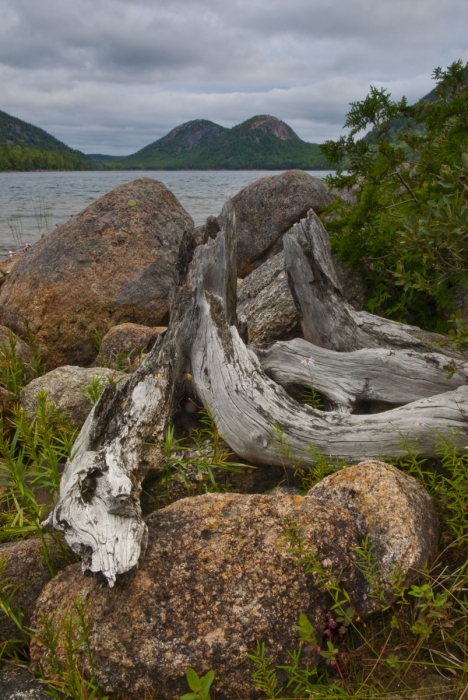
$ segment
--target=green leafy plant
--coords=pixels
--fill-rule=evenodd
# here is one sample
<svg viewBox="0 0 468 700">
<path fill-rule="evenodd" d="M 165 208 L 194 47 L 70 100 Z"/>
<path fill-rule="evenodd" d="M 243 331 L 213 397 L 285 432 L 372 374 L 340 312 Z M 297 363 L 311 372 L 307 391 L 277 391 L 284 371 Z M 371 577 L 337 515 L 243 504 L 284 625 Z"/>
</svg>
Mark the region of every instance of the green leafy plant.
<svg viewBox="0 0 468 700">
<path fill-rule="evenodd" d="M 296 627 L 299 634 L 300 639 L 310 645 L 317 647 L 318 644 L 315 632 L 313 626 L 310 622 L 307 617 L 304 613 L 300 613 L 299 618 L 299 623 Z"/>
<path fill-rule="evenodd" d="M 180 700 L 210 700 L 210 694 L 209 692 L 215 676 L 214 672 L 210 671 L 200 678 L 196 672 L 190 667 L 186 672 L 186 676 L 188 684 L 192 692 L 181 696 Z"/>
<path fill-rule="evenodd" d="M 40 392 L 37 396 L 37 405 L 35 418 L 30 422 L 24 409 L 18 406 L 13 407 L 7 426 L 0 416 L 0 540 L 9 540 L 27 537 L 34 534 L 41 536 L 46 547 L 47 538 L 53 538 L 60 547 L 60 539 L 52 533 L 44 534 L 41 523 L 59 488 L 62 464 L 71 456 L 77 432 L 71 425 L 67 418 L 59 414 L 54 405 L 48 402 L 46 392 Z"/>
<path fill-rule="evenodd" d="M 89 398 L 90 402 L 94 405 L 97 401 L 103 392 L 107 384 L 109 383 L 107 377 L 102 377 L 98 376 L 92 378 L 84 390 L 85 395 Z"/>
<path fill-rule="evenodd" d="M 93 333 L 94 341 L 97 351 L 98 355 L 97 357 L 99 365 L 103 367 L 103 337 L 101 333 L 98 328 L 95 328 Z"/>
<path fill-rule="evenodd" d="M 315 641 L 315 635 L 311 624 L 303 612 L 301 614 L 297 628 L 300 638 L 298 649 L 285 651 L 290 663 L 280 664 L 274 667 L 272 655 L 267 655 L 265 644 L 257 641 L 256 648 L 248 653 L 247 657 L 256 666 L 251 676 L 257 689 L 262 692 L 267 700 L 294 698 L 346 698 L 350 697 L 344 687 L 327 683 L 327 675 L 319 672 L 315 667 L 309 668 L 303 659 L 304 648 L 308 645 L 316 646 Z M 327 651 L 322 652 L 323 658 L 327 658 L 326 654 L 331 652 L 327 645 Z M 279 679 L 280 675 L 286 681 L 282 684 Z"/>
<path fill-rule="evenodd" d="M 357 556 L 356 564 L 365 575 L 375 598 L 382 602 L 382 615 L 370 617 L 366 624 L 354 612 L 351 597 L 341 583 L 339 575 L 324 567 L 313 551 L 305 545 L 301 532 L 296 523 L 286 523 L 283 538 L 287 550 L 312 578 L 316 587 L 330 596 L 330 610 L 324 621 L 324 647 L 319 650 L 326 667 L 309 668 L 303 656 L 304 645 L 315 643 L 317 636 L 306 616 L 301 614 L 297 628 L 300 637 L 299 648 L 287 652 L 289 663 L 275 665 L 264 644 L 257 641 L 257 648 L 247 656 L 256 666 L 252 676 L 257 688 L 268 698 L 384 698 L 393 693 L 411 693 L 422 673 L 429 670 L 436 671 L 441 676 L 441 689 L 460 693 L 453 696 L 463 697 L 468 679 L 468 602 L 466 595 L 468 580 L 468 563 L 464 557 L 462 565 L 449 568 L 444 557 L 453 550 L 453 544 L 443 551 L 430 570 L 418 572 L 422 581 L 406 588 L 398 570 L 394 572 L 392 589 L 395 601 L 388 605 L 381 595 L 381 580 L 371 544 L 365 539 L 361 547 L 354 548 Z M 286 679 L 282 686 L 279 678 Z"/>
<path fill-rule="evenodd" d="M 326 224 L 332 235 L 332 247 L 344 261 L 360 270 L 368 291 L 367 304 L 369 309 L 399 320 L 408 320 L 436 330 L 448 330 L 440 310 L 452 307 L 454 287 L 468 288 L 467 224 L 468 200 L 468 65 L 456 60 L 445 70 L 438 68 L 434 71 L 435 90 L 415 105 L 409 106 L 406 100 L 394 101 L 386 90 L 373 87 L 363 101 L 352 103 L 344 125 L 350 132 L 334 142 L 328 141 L 321 147 L 330 162 L 341 163 L 336 175 L 327 177 L 331 187 L 356 191 L 356 204 L 337 198 L 329 210 L 333 215 Z M 371 126 L 371 133 L 363 133 Z"/>
<path fill-rule="evenodd" d="M 417 479 L 435 499 L 443 531 L 444 543 L 456 542 L 458 547 L 466 547 L 468 530 L 468 449 L 460 449 L 456 440 L 457 434 L 443 435 L 436 431 L 438 438 L 436 449 L 439 465 L 429 464 L 427 460 L 419 456 L 417 444 L 410 444 L 405 436 L 402 436 L 402 445 L 407 453 L 395 462 L 396 466 Z"/>
<path fill-rule="evenodd" d="M 25 658 L 25 650 L 29 641 L 29 635 L 23 623 L 24 615 L 20 607 L 17 602 L 16 597 L 20 586 L 12 583 L 5 573 L 7 562 L 5 557 L 0 557 L 0 621 L 5 618 L 11 620 L 15 626 L 18 636 L 11 639 L 6 640 L 0 644 L 0 659 L 7 657 L 18 662 L 24 662 Z"/>
<path fill-rule="evenodd" d="M 79 601 L 74 601 L 70 610 L 63 613 L 58 621 L 56 615 L 49 616 L 42 615 L 40 619 L 41 627 L 40 631 L 34 630 L 30 632 L 45 649 L 43 665 L 38 669 L 43 679 L 49 694 L 57 700 L 68 698 L 72 700 L 108 700 L 108 696 L 104 697 L 100 691 L 95 675 L 91 647 L 89 638 L 90 634 L 88 615 L 89 600 L 86 605 Z M 79 665 L 80 653 L 84 658 L 89 671 L 87 675 Z"/>
<path fill-rule="evenodd" d="M 320 410 L 324 408 L 323 400 L 321 395 L 314 387 L 312 382 L 304 391 L 302 395 L 302 403 L 308 405 L 317 410 Z"/>
<path fill-rule="evenodd" d="M 357 555 L 356 565 L 364 575 L 369 585 L 369 597 L 378 599 L 383 605 L 386 599 L 385 588 L 383 585 L 379 564 L 377 559 L 374 555 L 374 551 L 375 545 L 369 541 L 369 536 L 366 534 L 360 546 L 352 548 Z"/>
<path fill-rule="evenodd" d="M 305 494 L 314 486 L 327 476 L 346 466 L 346 461 L 337 459 L 332 456 L 327 458 L 320 449 L 311 444 L 308 448 L 308 452 L 314 463 L 310 466 L 303 466 L 302 459 L 295 456 L 292 450 L 289 439 L 282 429 L 280 425 L 276 424 L 273 429 L 274 433 L 276 449 L 283 458 L 284 468 L 289 467 L 293 469 L 295 478 L 300 482 L 301 487 L 301 491 Z"/>
<path fill-rule="evenodd" d="M 165 461 L 157 491 L 154 500 L 156 506 L 161 493 L 165 494 L 166 504 L 171 501 L 171 485 L 176 481 L 182 483 L 188 495 L 193 495 L 220 490 L 216 477 L 216 472 L 242 473 L 247 465 L 229 460 L 232 454 L 222 439 L 215 422 L 210 412 L 206 410 L 201 410 L 201 427 L 194 430 L 190 439 L 176 439 L 175 434 L 175 428 L 171 425 L 165 430 L 164 446 Z"/>
<path fill-rule="evenodd" d="M 136 348 L 128 353 L 111 351 L 104 359 L 103 342 L 103 337 L 101 332 L 96 328 L 94 331 L 94 341 L 97 351 L 97 364 L 102 367 L 106 367 L 121 372 L 129 372 L 134 370 L 132 368 L 141 364 L 143 352 L 143 348 Z"/>
<path fill-rule="evenodd" d="M 268 700 L 276 699 L 282 690 L 278 687 L 278 678 L 277 669 L 272 666 L 273 656 L 266 656 L 265 643 L 257 641 L 256 648 L 247 654 L 247 658 L 255 664 L 256 668 L 252 675 L 253 680 L 258 690 L 262 692 Z"/>
</svg>

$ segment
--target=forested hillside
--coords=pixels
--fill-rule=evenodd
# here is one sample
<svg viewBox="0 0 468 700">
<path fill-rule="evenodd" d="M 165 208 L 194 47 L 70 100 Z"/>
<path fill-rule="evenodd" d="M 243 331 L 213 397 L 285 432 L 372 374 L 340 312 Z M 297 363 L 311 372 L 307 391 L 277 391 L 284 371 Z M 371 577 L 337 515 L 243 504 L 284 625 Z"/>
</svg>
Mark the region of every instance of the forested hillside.
<svg viewBox="0 0 468 700">
<path fill-rule="evenodd" d="M 84 154 L 69 147 L 42 129 L 27 123 L 0 110 L 0 170 L 67 170 L 86 170 L 94 167 Z"/>
<path fill-rule="evenodd" d="M 165 169 L 169 170 L 186 169 L 239 169 L 243 170 L 254 169 L 324 169 L 328 167 L 326 158 L 321 154 L 319 145 L 306 142 L 300 139 L 288 125 L 274 117 L 263 115 L 253 117 L 230 130 L 207 120 L 194 120 L 177 127 L 164 137 L 129 156 L 107 160 L 102 156 L 96 159 L 103 167 L 115 169 Z"/>
</svg>

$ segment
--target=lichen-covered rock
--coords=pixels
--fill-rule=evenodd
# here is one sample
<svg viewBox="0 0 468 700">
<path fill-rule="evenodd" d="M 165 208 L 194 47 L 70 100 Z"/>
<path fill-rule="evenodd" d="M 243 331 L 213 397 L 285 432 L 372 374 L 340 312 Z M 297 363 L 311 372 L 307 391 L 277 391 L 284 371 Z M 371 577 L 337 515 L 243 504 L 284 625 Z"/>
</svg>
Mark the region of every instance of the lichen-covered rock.
<svg viewBox="0 0 468 700">
<path fill-rule="evenodd" d="M 237 312 L 240 323 L 247 329 L 249 343 L 259 347 L 265 347 L 279 340 L 289 339 L 300 333 L 300 319 L 290 291 L 284 266 L 284 253 L 282 252 L 269 259 L 245 278 L 237 288 Z"/>
<path fill-rule="evenodd" d="M 127 321 L 151 326 L 161 325 L 168 315 L 168 300 L 181 241 L 184 231 L 193 232 L 193 220 L 170 191 L 161 182 L 145 177 L 116 188 L 35 244 L 20 258 L 0 290 L 0 322 L 22 335 L 27 320 L 43 349 L 44 359 L 50 368 L 66 364 L 89 365 L 95 357 L 94 333 L 96 328 L 104 335 L 110 327 Z"/>
<path fill-rule="evenodd" d="M 368 535 L 369 543 L 374 546 L 373 553 L 377 560 L 383 584 L 388 590 L 389 597 L 393 576 L 397 567 L 406 585 L 417 579 L 417 572 L 432 561 L 436 557 L 439 531 L 438 520 L 434 502 L 428 493 L 416 480 L 390 465 L 374 460 L 369 460 L 339 471 L 325 478 L 308 492 L 308 496 L 341 504 L 350 512 L 356 524 L 361 541 Z M 367 606 L 369 610 L 379 605 L 370 599 Z"/>
<path fill-rule="evenodd" d="M 42 682 L 34 677 L 30 671 L 25 667 L 6 665 L 0 671 L 0 696 L 2 700 L 50 700 L 53 696 L 47 693 Z"/>
<path fill-rule="evenodd" d="M 13 588 L 8 589 L 8 593 L 17 588 L 11 600 L 11 606 L 15 612 L 18 607 L 23 613 L 23 625 L 27 628 L 30 624 L 32 615 L 34 611 L 37 599 L 44 587 L 53 577 L 41 550 L 43 542 L 38 538 L 32 538 L 27 540 L 0 544 L 0 560 L 5 566 L 0 578 Z M 0 644 L 11 639 L 18 639 L 19 635 L 18 629 L 12 620 L 0 611 Z M 55 571 L 61 571 L 70 563 L 70 557 L 66 558 L 57 546 L 47 540 L 51 563 Z M 66 551 L 66 544 L 63 549 Z M 4 697 L 0 692 L 0 697 Z"/>
<path fill-rule="evenodd" d="M 284 535 L 294 525 L 301 534 L 304 551 L 312 550 L 327 569 L 342 574 L 342 583 L 356 600 L 362 596 L 362 577 L 353 564 L 357 535 L 352 518 L 344 507 L 333 502 L 281 495 L 208 494 L 180 501 L 148 517 L 149 534 L 147 550 L 134 577 L 110 590 L 95 578 L 83 576 L 80 565 L 70 567 L 53 580 L 43 592 L 37 606 L 37 612 L 48 615 L 64 613 L 73 600 L 89 601 L 90 639 L 96 677 L 105 692 L 119 692 L 130 700 L 141 700 L 146 691 L 157 690 L 159 698 L 172 698 L 188 691 L 184 676 L 187 667 L 192 667 L 200 674 L 212 669 L 216 672 L 216 697 L 221 700 L 236 697 L 259 697 L 251 678 L 254 666 L 245 656 L 258 640 L 264 642 L 275 663 L 287 662 L 286 650 L 298 647 L 298 636 L 295 628 L 300 612 L 306 613 L 316 630 L 320 643 L 323 621 L 331 603 L 314 585 L 313 579 L 290 551 Z M 42 663 L 47 670 L 47 652 L 34 640 L 31 651 L 33 663 Z M 317 652 L 311 650 L 310 664 L 317 660 Z M 37 615 L 33 624 L 41 626 Z M 87 659 L 80 658 L 79 663 L 87 664 Z"/>
<path fill-rule="evenodd" d="M 109 330 L 102 340 L 102 346 L 101 351 L 94 363 L 96 365 L 113 362 L 123 358 L 129 358 L 132 362 L 140 352 L 149 352 L 157 337 L 166 327 L 162 326 L 154 327 L 150 327 L 133 323 L 125 323 L 113 327 Z"/>
<path fill-rule="evenodd" d="M 96 381 L 105 386 L 109 382 L 119 382 L 127 379 L 128 375 L 118 371 L 104 367 L 85 368 L 65 365 L 31 381 L 20 393 L 20 404 L 25 409 L 29 419 L 33 420 L 37 406 L 37 395 L 41 392 L 46 392 L 50 402 L 54 403 L 59 413 L 68 415 L 73 426 L 79 428 L 83 425 L 93 405 L 93 401 L 87 389 L 92 389 L 91 384 Z"/>
<path fill-rule="evenodd" d="M 252 183 L 240 191 L 232 200 L 236 216 L 238 275 L 243 278 L 268 258 L 282 250 L 282 236 L 312 208 L 318 212 L 334 200 L 323 180 L 311 176 L 306 172 L 298 170 L 291 170 L 278 175 L 264 177 Z M 222 227 L 222 214 L 218 219 Z"/>
</svg>

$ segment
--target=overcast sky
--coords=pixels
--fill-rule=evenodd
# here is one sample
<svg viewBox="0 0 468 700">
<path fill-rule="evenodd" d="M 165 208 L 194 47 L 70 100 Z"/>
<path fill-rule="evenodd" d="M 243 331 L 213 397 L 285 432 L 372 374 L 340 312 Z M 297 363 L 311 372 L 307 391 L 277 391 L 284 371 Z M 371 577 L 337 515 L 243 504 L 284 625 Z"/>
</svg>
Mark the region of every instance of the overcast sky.
<svg viewBox="0 0 468 700">
<path fill-rule="evenodd" d="M 370 85 L 385 86 L 398 98 L 404 94 L 413 102 L 433 88 L 431 73 L 436 66 L 445 67 L 458 58 L 468 61 L 468 0 L 0 0 L 0 109 L 43 128 L 71 146 L 90 153 L 129 154 L 166 134 L 170 129 L 191 119 L 205 118 L 230 127 L 256 114 L 271 114 L 287 122 L 304 140 L 316 142 L 339 136 L 349 102 L 365 98 Z"/>
</svg>

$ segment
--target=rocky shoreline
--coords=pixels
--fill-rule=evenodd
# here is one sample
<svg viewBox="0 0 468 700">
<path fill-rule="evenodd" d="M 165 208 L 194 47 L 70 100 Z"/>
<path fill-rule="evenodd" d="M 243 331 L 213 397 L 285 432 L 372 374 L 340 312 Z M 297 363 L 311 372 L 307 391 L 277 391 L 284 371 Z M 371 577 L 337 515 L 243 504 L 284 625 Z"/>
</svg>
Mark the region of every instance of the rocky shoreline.
<svg viewBox="0 0 468 700">
<path fill-rule="evenodd" d="M 201 675 L 214 670 L 217 700 L 265 698 L 254 681 L 251 654 L 257 642 L 266 644 L 273 665 L 284 667 L 298 643 L 298 622 L 304 614 L 312 627 L 308 643 L 302 636 L 303 663 L 313 670 L 325 657 L 323 644 L 334 639 L 330 597 L 333 587 L 347 592 L 343 630 L 355 617 L 364 620 L 397 600 L 396 571 L 400 589 L 413 585 L 438 554 L 439 520 L 434 500 L 415 478 L 376 458 L 385 433 L 384 420 L 407 420 L 422 449 L 434 452 L 434 437 L 415 424 L 420 414 L 423 427 L 440 416 L 443 425 L 459 429 L 452 398 L 465 406 L 466 363 L 462 355 L 438 344 L 437 335 L 380 320 L 362 311 L 364 292 L 358 276 L 342 265 L 334 266 L 319 215 L 332 200 L 325 183 L 298 170 L 256 180 L 238 194 L 221 214 L 199 228 L 164 184 L 145 177 L 116 188 L 24 252 L 0 265 L 0 346 L 14 349 L 26 367 L 35 359 L 24 339 L 34 336 L 47 372 L 28 379 L 18 394 L 2 389 L 3 418 L 14 426 L 18 401 L 26 423 L 34 424 L 45 397 L 78 434 L 73 453 L 56 466 L 64 475 L 59 496 L 32 488 L 50 525 L 61 531 L 44 555 L 45 534 L 0 545 L 13 607 L 22 609 L 22 627 L 33 629 L 29 649 L 31 669 L 52 680 L 67 656 L 66 635 L 84 635 L 74 652 L 78 669 L 112 699 L 176 698 L 187 691 L 186 670 L 191 667 Z M 312 451 L 309 463 L 293 454 L 301 420 L 318 424 L 328 419 L 331 433 L 355 429 L 376 445 L 371 457 L 334 465 L 306 489 L 299 479 L 319 461 Z M 235 446 L 223 415 L 216 401 L 246 392 L 249 382 L 264 399 L 238 412 L 256 411 L 258 436 L 238 428 L 236 440 L 266 450 L 262 419 L 275 435 L 277 459 L 251 457 Z M 4 700 L 50 698 L 42 686 L 3 669 Z M 317 363 L 323 362 L 322 385 L 313 378 L 314 358 L 298 353 L 293 361 L 306 375 L 287 379 L 285 355 L 275 360 L 272 350 L 293 352 L 299 338 L 311 348 L 316 338 Z M 114 576 L 109 574 L 121 548 L 130 550 L 137 529 L 142 552 Z M 359 389 L 352 382 L 358 371 L 350 364 L 339 381 L 325 363 L 345 355 L 360 363 Z M 10 615 L 0 619 L 0 641 L 7 646 L 17 633 Z M 232 368 L 233 387 L 226 382 L 216 394 L 216 365 Z M 407 395 L 389 399 L 386 384 L 397 383 L 399 366 Z M 275 424 L 268 392 L 291 417 Z M 379 573 L 377 585 L 361 562 L 370 551 Z M 84 475 L 77 491 L 73 481 L 91 455 L 100 455 Z M 234 227 L 237 253 L 233 264 L 228 233 Z M 333 312 L 320 310 L 328 303 L 343 314 L 333 327 Z M 52 652 L 48 639 L 52 622 L 59 634 Z M 301 259 L 306 260 L 306 284 L 298 272 Z M 94 557 L 101 546 L 100 561 L 112 561 L 96 569 Z M 304 408 L 303 391 L 312 392 L 312 402 Z M 443 363 L 457 362 L 449 379 Z M 86 634 L 75 627 L 86 618 Z M 395 355 L 395 376 L 387 376 Z M 419 378 L 408 390 L 409 376 Z"/>
</svg>

